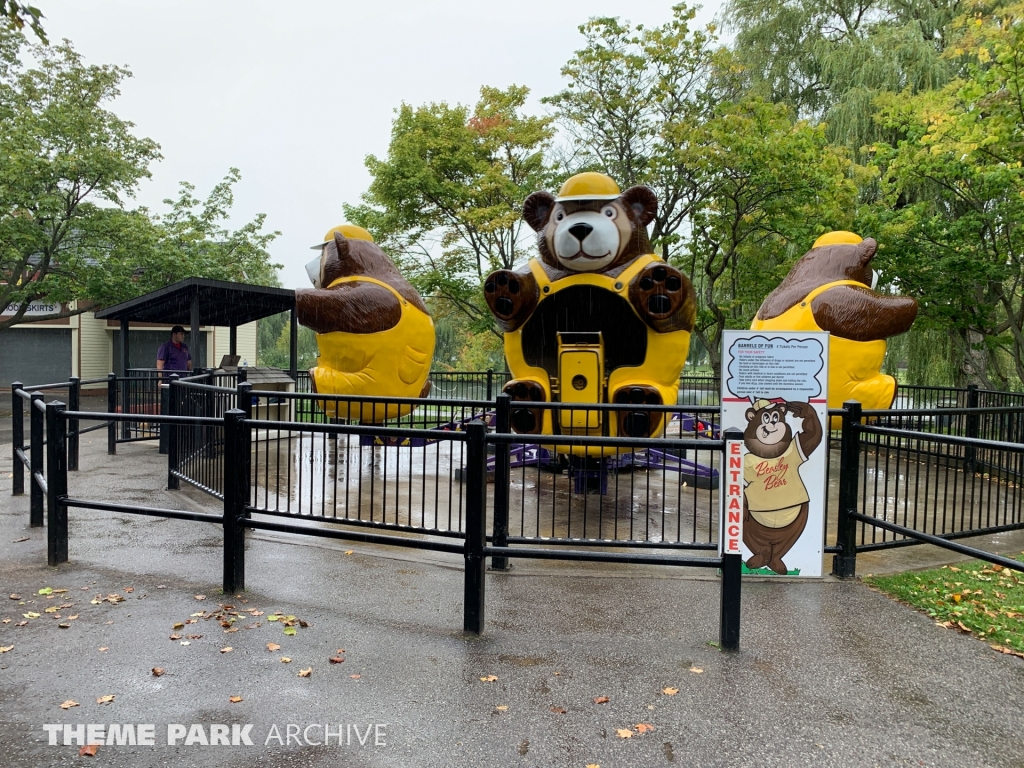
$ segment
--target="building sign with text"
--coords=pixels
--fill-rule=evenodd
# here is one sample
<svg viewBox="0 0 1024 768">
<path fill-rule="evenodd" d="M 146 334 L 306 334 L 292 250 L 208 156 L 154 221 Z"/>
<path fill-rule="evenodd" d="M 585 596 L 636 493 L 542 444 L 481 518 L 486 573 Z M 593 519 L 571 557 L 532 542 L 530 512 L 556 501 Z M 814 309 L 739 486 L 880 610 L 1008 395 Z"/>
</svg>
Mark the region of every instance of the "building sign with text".
<svg viewBox="0 0 1024 768">
<path fill-rule="evenodd" d="M 736 443 L 738 456 L 725 456 L 742 467 L 742 472 L 726 472 L 721 496 L 723 500 L 722 548 L 728 552 L 729 503 L 738 506 L 737 495 L 742 490 L 741 547 L 744 563 L 743 573 L 813 577 L 822 576 L 823 534 L 827 484 L 828 443 L 827 428 L 828 333 L 816 332 L 788 332 L 724 331 L 722 356 L 721 429 L 736 428 L 743 432 L 743 443 Z M 735 473 L 741 480 L 738 489 L 729 479 Z"/>
</svg>

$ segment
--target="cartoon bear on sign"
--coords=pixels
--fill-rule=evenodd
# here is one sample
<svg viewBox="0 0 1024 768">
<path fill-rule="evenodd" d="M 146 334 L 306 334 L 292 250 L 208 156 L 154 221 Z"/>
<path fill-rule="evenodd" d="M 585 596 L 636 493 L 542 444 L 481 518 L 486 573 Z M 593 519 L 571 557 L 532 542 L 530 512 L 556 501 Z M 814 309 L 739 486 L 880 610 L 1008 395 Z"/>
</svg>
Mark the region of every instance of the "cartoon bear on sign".
<svg viewBox="0 0 1024 768">
<path fill-rule="evenodd" d="M 882 294 L 873 290 L 877 276 L 870 266 L 878 248 L 875 239 L 862 239 L 855 233 L 838 231 L 821 236 L 809 252 L 799 259 L 779 286 L 764 300 L 751 325 L 753 331 L 830 331 L 828 402 L 829 408 L 840 408 L 846 400 L 858 400 L 865 409 L 886 409 L 895 401 L 896 379 L 880 372 L 886 351 L 886 339 L 909 330 L 917 315 L 917 301 L 911 297 Z M 832 427 L 839 428 L 838 420 L 834 418 Z"/>
<path fill-rule="evenodd" d="M 535 402 L 659 404 L 676 403 L 679 374 L 687 355 L 696 312 L 696 296 L 688 277 L 652 253 L 645 227 L 657 216 L 657 198 L 648 187 L 636 186 L 621 192 L 614 180 L 600 173 L 581 173 L 567 180 L 556 197 L 545 191 L 532 193 L 524 203 L 523 218 L 538 234 L 538 256 L 518 270 L 497 270 L 485 279 L 485 300 L 504 333 L 505 353 L 514 379 L 503 388 L 513 401 L 512 424 L 516 432 L 535 434 L 602 434 L 599 412 L 575 422 L 551 417 L 551 411 L 528 407 Z M 605 434 L 644 437 L 661 433 L 662 415 L 623 409 L 609 422 Z"/>
<path fill-rule="evenodd" d="M 767 566 L 778 575 L 784 575 L 789 571 L 782 559 L 801 536 L 808 520 L 809 496 L 798 469 L 820 444 L 823 433 L 821 424 L 814 409 L 807 403 L 759 399 L 746 412 L 747 423 L 744 433 L 744 444 L 747 451 L 744 461 L 744 507 L 743 542 L 753 554 L 746 564 L 750 571 Z M 801 430 L 795 436 L 786 416 L 803 419 Z"/>
<path fill-rule="evenodd" d="M 426 397 L 431 387 L 428 377 L 435 344 L 435 327 L 420 296 L 363 228 L 352 225 L 342 225 L 329 231 L 319 248 L 322 254 L 305 266 L 315 289 L 296 291 L 296 310 L 298 322 L 316 331 L 320 358 L 310 372 L 314 392 L 325 394 L 409 398 Z M 330 418 L 360 419 L 363 423 L 375 423 L 412 412 L 413 404 L 379 404 L 324 400 L 320 404 Z"/>
</svg>

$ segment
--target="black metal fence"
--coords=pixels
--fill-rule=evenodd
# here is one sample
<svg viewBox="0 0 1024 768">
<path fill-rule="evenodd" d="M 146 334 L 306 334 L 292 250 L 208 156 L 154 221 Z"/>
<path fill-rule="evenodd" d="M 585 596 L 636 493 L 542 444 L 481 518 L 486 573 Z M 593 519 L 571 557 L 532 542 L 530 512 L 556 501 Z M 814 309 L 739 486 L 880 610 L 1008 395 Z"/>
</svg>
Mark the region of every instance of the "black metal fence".
<svg viewBox="0 0 1024 768">
<path fill-rule="evenodd" d="M 244 586 L 244 529 L 263 529 L 461 553 L 466 563 L 466 630 L 483 628 L 483 561 L 502 571 L 513 556 L 729 568 L 723 583 L 723 643 L 738 641 L 738 580 L 732 585 L 732 561 L 717 555 L 719 522 L 718 476 L 724 448 L 717 406 L 700 404 L 654 406 L 529 404 L 535 417 L 573 435 L 523 435 L 512 430 L 514 405 L 505 394 L 488 399 L 380 399 L 254 390 L 244 377 L 205 371 L 184 379 L 139 376 L 108 379 L 109 414 L 77 411 L 77 381 L 31 388 L 14 385 L 14 494 L 24 493 L 24 470 L 31 472 L 31 523 L 64 526 L 52 534 L 51 563 L 66 558 L 66 509 L 101 509 L 219 523 L 225 530 L 225 589 Z M 830 414 L 844 420 L 833 449 L 838 469 L 829 480 L 838 486 L 828 505 L 837 525 L 826 533 L 826 551 L 835 554 L 833 573 L 854 576 L 857 552 L 928 542 L 1020 569 L 1014 561 L 958 543 L 961 538 L 1024 528 L 1024 395 L 974 389 L 906 388 L 898 410 L 862 412 L 856 402 Z M 79 421 L 88 418 L 110 429 L 112 453 L 123 440 L 140 439 L 142 429 L 158 434 L 168 457 L 168 488 L 190 485 L 221 500 L 225 513 L 217 516 L 67 498 L 66 471 L 77 468 Z M 451 384 L 500 391 L 503 375 L 485 373 Z M 46 389 L 67 389 L 72 408 L 41 402 Z M 704 378 L 689 385 L 695 399 L 711 400 L 711 390 Z M 133 395 L 155 386 L 159 408 L 150 413 L 150 395 Z M 706 551 L 687 558 L 679 550 Z M 659 438 L 627 437 L 654 432 Z"/>
<path fill-rule="evenodd" d="M 47 469 L 32 479 L 46 494 L 50 562 L 53 566 L 68 560 L 68 509 L 104 510 L 217 523 L 224 529 L 224 591 L 232 592 L 245 588 L 245 529 L 277 531 L 426 549 L 463 555 L 465 569 L 464 630 L 476 634 L 483 632 L 487 557 L 500 570 L 514 557 L 670 565 L 719 569 L 723 572 L 720 644 L 729 651 L 739 647 L 740 564 L 738 555 L 685 557 L 672 553 L 614 551 L 551 545 L 582 543 L 576 540 L 542 540 L 545 546 L 523 547 L 508 535 L 507 505 L 488 503 L 489 444 L 497 447 L 518 444 L 522 436 L 506 433 L 487 434 L 491 414 L 479 411 L 475 404 L 440 402 L 434 415 L 413 417 L 403 427 L 268 421 L 249 418 L 243 409 L 229 408 L 219 417 L 184 415 L 99 414 L 67 410 L 62 403 L 33 404 L 34 410 L 45 410 Z M 215 515 L 115 504 L 101 500 L 76 498 L 68 493 L 67 428 L 71 420 L 92 419 L 122 424 L 145 418 L 171 430 L 170 462 L 175 460 L 177 433 L 200 434 L 218 463 L 223 514 Z M 386 503 L 387 493 L 383 472 L 378 492 L 360 488 L 368 506 L 343 507 L 344 516 L 325 514 L 326 507 L 304 506 L 304 489 L 292 508 L 261 506 L 253 491 L 262 431 L 263 441 L 276 440 L 278 454 L 289 444 L 289 462 L 295 454 L 303 464 L 307 456 L 294 434 L 311 436 L 311 445 L 318 441 L 325 457 L 332 451 L 328 442 L 345 439 L 345 453 L 352 442 L 370 440 L 369 448 L 411 449 L 412 441 L 424 441 L 421 447 L 447 445 L 445 460 L 435 457 L 435 468 L 445 464 L 447 470 L 437 473 L 447 484 L 449 515 L 443 520 L 402 514 L 415 506 L 400 484 L 393 487 L 393 506 Z M 619 456 L 649 450 L 653 443 L 676 452 L 696 449 L 723 452 L 724 440 L 710 438 L 653 440 L 583 436 L 559 439 L 570 450 L 593 450 Z M 214 409 L 219 395 L 229 404 L 228 396 L 250 395 L 249 384 L 241 383 L 236 391 L 208 385 L 175 382 L 169 387 Z M 365 413 L 365 408 L 412 406 L 412 401 L 340 398 L 333 403 Z M 323 492 L 329 472 L 326 463 L 314 475 Z M 343 528 L 308 524 L 313 517 L 346 524 Z M 376 475 L 372 465 L 367 473 L 359 471 L 356 489 Z M 426 509 L 426 485 L 419 490 L 420 509 Z M 395 529 L 430 535 L 414 537 L 396 535 Z M 217 483 L 211 481 L 201 487 L 211 493 Z M 495 499 L 508 486 L 495 487 Z M 352 475 L 345 471 L 346 485 L 351 485 Z M 439 494 L 442 486 L 434 483 L 433 492 Z M 335 511 L 339 500 L 336 490 L 333 497 Z M 507 416 L 507 398 L 500 406 Z"/>
</svg>

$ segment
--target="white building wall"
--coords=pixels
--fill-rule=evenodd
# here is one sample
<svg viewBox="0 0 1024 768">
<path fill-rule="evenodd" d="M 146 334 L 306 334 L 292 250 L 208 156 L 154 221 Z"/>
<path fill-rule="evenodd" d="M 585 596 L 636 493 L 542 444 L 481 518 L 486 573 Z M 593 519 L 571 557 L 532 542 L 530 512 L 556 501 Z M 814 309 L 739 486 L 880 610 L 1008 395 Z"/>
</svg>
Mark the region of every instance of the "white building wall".
<svg viewBox="0 0 1024 768">
<path fill-rule="evenodd" d="M 251 366 L 256 365 L 257 337 L 257 320 L 251 323 L 237 327 L 236 348 L 236 353 Z M 215 366 L 219 364 L 223 356 L 230 354 L 230 327 L 217 327 L 212 335 L 212 344 L 210 358 L 210 363 Z"/>
<path fill-rule="evenodd" d="M 97 320 L 92 312 L 87 312 L 79 317 L 78 339 L 74 346 L 78 359 L 78 365 L 74 368 L 83 381 L 107 376 L 112 370 L 112 329 L 108 329 L 106 320 Z M 106 385 L 95 385 L 101 387 Z"/>
</svg>

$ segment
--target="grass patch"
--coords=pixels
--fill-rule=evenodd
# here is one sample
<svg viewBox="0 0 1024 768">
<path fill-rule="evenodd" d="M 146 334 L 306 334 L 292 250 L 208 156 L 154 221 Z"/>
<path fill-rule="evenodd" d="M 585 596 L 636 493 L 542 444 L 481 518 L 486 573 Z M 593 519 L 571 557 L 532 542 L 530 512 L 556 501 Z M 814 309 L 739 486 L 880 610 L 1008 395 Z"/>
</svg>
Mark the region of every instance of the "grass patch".
<svg viewBox="0 0 1024 768">
<path fill-rule="evenodd" d="M 929 615 L 940 625 L 968 633 L 988 643 L 996 650 L 1024 657 L 1024 573 L 980 561 L 972 561 L 921 572 L 909 572 L 887 576 L 865 577 L 865 582 L 892 597 Z M 1024 562 L 1024 552 L 1015 558 Z"/>
</svg>

